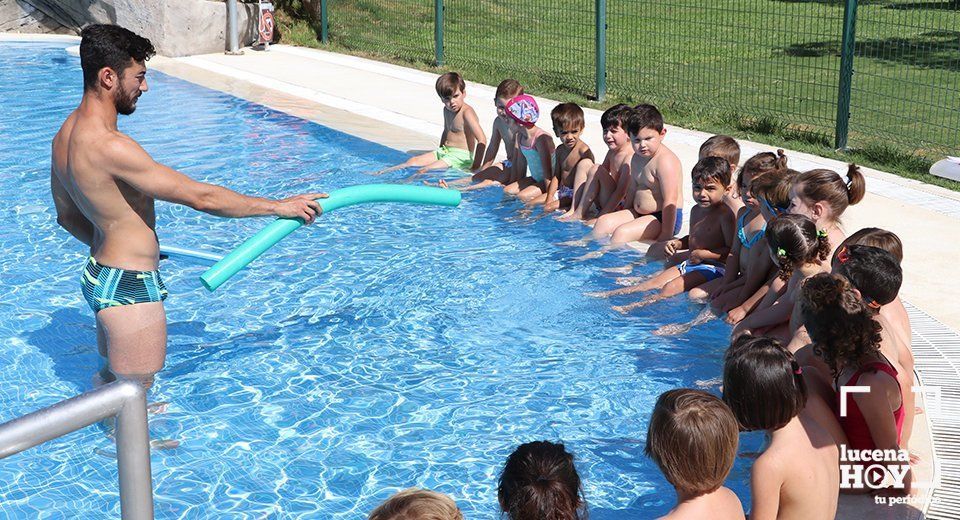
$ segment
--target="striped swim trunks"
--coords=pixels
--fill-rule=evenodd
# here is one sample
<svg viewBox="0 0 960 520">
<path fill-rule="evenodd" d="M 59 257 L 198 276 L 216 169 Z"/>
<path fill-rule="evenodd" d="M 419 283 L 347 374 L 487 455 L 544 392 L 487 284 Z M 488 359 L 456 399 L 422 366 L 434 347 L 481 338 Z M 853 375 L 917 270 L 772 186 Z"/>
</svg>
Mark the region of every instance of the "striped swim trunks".
<svg viewBox="0 0 960 520">
<path fill-rule="evenodd" d="M 82 292 L 91 309 L 96 313 L 105 308 L 132 304 L 163 301 L 167 298 L 168 293 L 158 271 L 140 271 L 126 270 L 98 264 L 91 256 L 85 266 L 81 282 Z"/>
</svg>

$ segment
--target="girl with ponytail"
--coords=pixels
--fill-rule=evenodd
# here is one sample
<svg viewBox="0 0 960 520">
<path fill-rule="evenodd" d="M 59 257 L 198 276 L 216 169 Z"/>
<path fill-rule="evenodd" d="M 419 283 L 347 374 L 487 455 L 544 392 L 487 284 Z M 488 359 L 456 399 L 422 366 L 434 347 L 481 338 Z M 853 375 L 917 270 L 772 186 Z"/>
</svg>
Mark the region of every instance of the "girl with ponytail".
<svg viewBox="0 0 960 520">
<path fill-rule="evenodd" d="M 765 334 L 789 342 L 800 323 L 791 323 L 795 299 L 801 283 L 804 279 L 829 269 L 829 265 L 825 262 L 829 256 L 830 244 L 826 233 L 818 230 L 813 221 L 805 216 L 794 214 L 786 214 L 773 219 L 766 228 L 765 236 L 771 257 L 778 270 L 778 278 L 787 284 L 783 291 L 769 290 L 753 312 L 736 326 L 733 333 L 734 337 L 747 332 Z"/>
<path fill-rule="evenodd" d="M 587 512 L 580 479 L 575 467 L 573 455 L 567 452 L 562 444 L 545 441 L 536 441 L 521 445 L 509 456 L 500 477 L 498 489 L 498 499 L 501 509 L 510 520 L 586 520 Z"/>
<path fill-rule="evenodd" d="M 775 339 L 747 334 L 736 339 L 725 354 L 723 374 L 723 401 L 730 407 L 740 426 L 741 431 L 765 430 L 769 441 L 766 448 L 753 464 L 751 472 L 752 519 L 792 518 L 833 519 L 836 513 L 839 493 L 839 442 L 846 440 L 829 406 L 814 393 L 808 394 L 803 369 L 789 352 Z"/>
<path fill-rule="evenodd" d="M 850 163 L 845 181 L 837 172 L 826 169 L 816 169 L 804 172 L 795 178 L 789 194 L 790 200 L 789 212 L 806 216 L 813 220 L 819 229 L 827 232 L 831 244 L 838 245 L 846 238 L 840 223 L 840 218 L 849 205 L 858 204 L 865 196 L 865 179 L 858 166 Z"/>
</svg>

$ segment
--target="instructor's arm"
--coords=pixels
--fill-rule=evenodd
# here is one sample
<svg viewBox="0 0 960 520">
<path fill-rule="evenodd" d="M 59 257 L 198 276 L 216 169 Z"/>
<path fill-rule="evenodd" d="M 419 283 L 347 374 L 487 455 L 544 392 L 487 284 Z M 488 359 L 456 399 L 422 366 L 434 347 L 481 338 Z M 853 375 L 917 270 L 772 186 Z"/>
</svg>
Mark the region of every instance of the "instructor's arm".
<svg viewBox="0 0 960 520">
<path fill-rule="evenodd" d="M 124 135 L 113 139 L 102 148 L 103 159 L 100 163 L 106 165 L 111 175 L 125 182 L 142 193 L 157 199 L 188 206 L 196 210 L 219 216 L 235 218 L 272 215 L 290 218 L 302 218 L 308 225 L 322 213 L 322 208 L 314 199 L 327 197 L 323 193 L 304 194 L 280 200 L 246 196 L 226 188 L 196 181 L 170 168 L 156 162 L 133 140 Z"/>
</svg>

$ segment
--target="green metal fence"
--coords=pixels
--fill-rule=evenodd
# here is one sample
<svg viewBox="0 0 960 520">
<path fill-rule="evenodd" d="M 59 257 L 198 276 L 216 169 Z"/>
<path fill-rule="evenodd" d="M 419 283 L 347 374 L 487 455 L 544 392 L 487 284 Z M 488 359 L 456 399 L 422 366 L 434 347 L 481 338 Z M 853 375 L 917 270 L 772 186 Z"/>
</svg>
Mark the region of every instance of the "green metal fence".
<svg viewBox="0 0 960 520">
<path fill-rule="evenodd" d="M 960 0 L 567 0 L 316 0 L 324 7 L 329 26 L 322 29 L 333 43 L 377 56 L 463 71 L 472 80 L 493 84 L 506 77 L 515 77 L 532 91 L 598 99 L 608 93 L 620 99 L 653 102 L 677 111 L 710 114 L 733 125 L 775 132 L 836 147 L 888 146 L 931 157 L 960 151 Z"/>
</svg>

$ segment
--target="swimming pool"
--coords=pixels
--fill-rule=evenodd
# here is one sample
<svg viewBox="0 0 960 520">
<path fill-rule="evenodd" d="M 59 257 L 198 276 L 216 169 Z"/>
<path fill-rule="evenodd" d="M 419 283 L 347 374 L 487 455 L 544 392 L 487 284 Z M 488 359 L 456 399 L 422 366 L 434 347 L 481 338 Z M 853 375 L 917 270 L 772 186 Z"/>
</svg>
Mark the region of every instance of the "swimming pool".
<svg viewBox="0 0 960 520">
<path fill-rule="evenodd" d="M 581 292 L 614 288 L 614 277 L 599 270 L 634 257 L 626 252 L 589 262 L 572 261 L 584 251 L 554 245 L 583 235 L 584 227 L 517 218 L 518 204 L 494 190 L 468 194 L 458 210 L 403 205 L 355 207 L 333 213 L 281 243 L 215 293 L 207 293 L 196 280 L 205 266 L 172 259 L 161 264 L 172 297 L 167 302 L 170 337 L 168 359 L 150 398 L 172 403 L 167 413 L 150 418 L 153 436 L 182 440 L 180 449 L 152 453 L 157 518 L 234 517 L 359 518 L 396 490 L 415 485 L 451 494 L 469 519 L 496 518 L 496 476 L 514 446 L 534 439 L 562 439 L 575 454 L 593 519 L 650 518 L 672 506 L 673 491 L 642 452 L 647 420 L 658 393 L 681 385 L 716 389 L 729 327 L 716 321 L 682 337 L 656 337 L 651 332 L 665 323 L 691 319 L 699 309 L 680 299 L 620 316 L 605 301 L 584 297 Z M 0 222 L 0 244 L 5 252 L 0 290 L 0 420 L 7 420 L 88 390 L 97 359 L 92 314 L 81 297 L 77 281 L 85 256 L 79 244 L 57 227 L 49 195 L 49 141 L 82 93 L 79 62 L 59 45 L 1 42 L 0 53 L 0 194 L 8 216 Z M 277 196 L 385 180 L 363 174 L 401 160 L 402 153 L 152 71 L 136 114 L 119 123 L 157 159 L 194 177 L 258 195 Z M 0 462 L 0 515 L 10 517 L 95 517 L 120 512 L 111 442 L 97 428 L 90 428 Z M 228 220 L 158 203 L 159 237 L 167 245 L 224 252 L 261 228 L 266 219 Z M 747 464 L 741 459 L 728 483 L 747 504 Z"/>
</svg>

